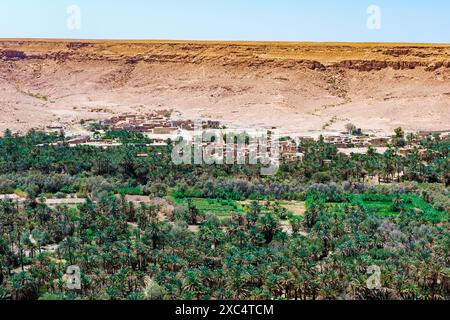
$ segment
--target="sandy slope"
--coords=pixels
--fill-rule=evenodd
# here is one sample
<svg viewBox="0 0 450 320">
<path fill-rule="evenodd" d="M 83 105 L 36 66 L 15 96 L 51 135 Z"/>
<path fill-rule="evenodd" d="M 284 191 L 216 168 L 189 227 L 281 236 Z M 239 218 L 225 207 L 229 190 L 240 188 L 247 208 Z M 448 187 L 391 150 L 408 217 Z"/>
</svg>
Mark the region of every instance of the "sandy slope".
<svg viewBox="0 0 450 320">
<path fill-rule="evenodd" d="M 69 124 L 85 119 L 105 119 L 114 114 L 159 109 L 175 109 L 181 117 L 219 119 L 231 126 L 246 127 L 277 127 L 284 132 L 302 134 L 312 130 L 341 130 L 349 121 L 367 130 L 391 132 L 393 128 L 401 126 L 408 130 L 450 130 L 450 45 L 388 44 L 275 43 L 164 42 L 136 41 L 132 42 L 43 40 L 39 41 L 19 40 L 0 40 L 0 131 L 9 128 L 23 131 L 31 128 L 60 123 Z"/>
</svg>

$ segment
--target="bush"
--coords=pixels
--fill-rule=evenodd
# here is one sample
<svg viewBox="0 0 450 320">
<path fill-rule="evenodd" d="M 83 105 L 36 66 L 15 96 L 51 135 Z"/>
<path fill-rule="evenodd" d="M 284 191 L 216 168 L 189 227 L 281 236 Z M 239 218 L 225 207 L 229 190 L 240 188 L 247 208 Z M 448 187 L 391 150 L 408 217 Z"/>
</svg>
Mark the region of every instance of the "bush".
<svg viewBox="0 0 450 320">
<path fill-rule="evenodd" d="M 13 193 L 15 188 L 15 182 L 5 177 L 0 177 L 0 193 L 3 194 L 9 194 Z"/>
<path fill-rule="evenodd" d="M 316 183 L 327 183 L 331 181 L 332 179 L 330 173 L 326 172 L 316 172 L 312 177 L 312 181 Z"/>
<path fill-rule="evenodd" d="M 398 197 L 394 198 L 392 203 L 391 210 L 393 212 L 400 212 L 405 208 L 405 204 L 404 200 Z"/>
<path fill-rule="evenodd" d="M 140 186 L 137 186 L 133 187 L 121 187 L 116 190 L 116 194 L 131 195 L 139 196 L 143 195 L 143 188 Z"/>
<path fill-rule="evenodd" d="M 56 193 L 55 197 L 58 199 L 63 199 L 67 198 L 67 195 L 65 193 L 59 192 L 57 193 Z"/>
</svg>

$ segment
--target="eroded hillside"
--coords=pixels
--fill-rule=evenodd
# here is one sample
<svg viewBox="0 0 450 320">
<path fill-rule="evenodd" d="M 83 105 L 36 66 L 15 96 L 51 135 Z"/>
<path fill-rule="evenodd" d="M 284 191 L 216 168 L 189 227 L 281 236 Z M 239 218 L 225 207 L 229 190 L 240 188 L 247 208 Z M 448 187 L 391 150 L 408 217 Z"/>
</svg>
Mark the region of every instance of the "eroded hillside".
<svg viewBox="0 0 450 320">
<path fill-rule="evenodd" d="M 247 127 L 277 127 L 287 133 L 304 134 L 312 130 L 342 130 L 346 122 L 352 122 L 366 130 L 390 132 L 394 127 L 401 126 L 408 130 L 450 130 L 450 46 L 441 45 L 392 44 L 275 43 L 173 42 L 144 41 L 122 42 L 102 41 L 18 40 L 0 40 L 0 129 L 26 130 L 33 127 L 43 127 L 60 123 L 68 125 L 76 123 L 83 119 L 103 119 L 115 114 L 160 109 L 174 109 L 180 117 L 217 119 L 232 126 Z"/>
</svg>

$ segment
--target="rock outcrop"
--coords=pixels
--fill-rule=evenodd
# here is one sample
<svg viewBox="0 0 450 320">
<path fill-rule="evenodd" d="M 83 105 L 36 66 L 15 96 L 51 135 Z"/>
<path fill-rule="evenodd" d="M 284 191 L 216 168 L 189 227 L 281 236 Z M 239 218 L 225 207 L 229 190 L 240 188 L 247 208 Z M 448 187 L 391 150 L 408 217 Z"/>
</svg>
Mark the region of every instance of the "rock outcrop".
<svg viewBox="0 0 450 320">
<path fill-rule="evenodd" d="M 256 68 L 264 66 L 279 67 L 290 69 L 301 67 L 313 70 L 324 71 L 329 67 L 365 71 L 381 70 L 388 68 L 399 70 L 422 68 L 428 71 L 434 71 L 440 68 L 450 68 L 450 46 L 438 45 L 422 45 L 368 44 L 364 44 L 288 43 L 246 43 L 188 42 L 151 42 L 140 41 L 136 42 L 104 41 L 95 42 L 91 41 L 40 41 L 36 42 L 4 40 L 0 42 L 0 57 L 4 60 L 19 60 L 28 59 L 32 60 L 77 61 L 113 61 L 159 63 L 189 63 L 193 64 L 210 63 L 217 63 L 228 66 Z"/>
</svg>

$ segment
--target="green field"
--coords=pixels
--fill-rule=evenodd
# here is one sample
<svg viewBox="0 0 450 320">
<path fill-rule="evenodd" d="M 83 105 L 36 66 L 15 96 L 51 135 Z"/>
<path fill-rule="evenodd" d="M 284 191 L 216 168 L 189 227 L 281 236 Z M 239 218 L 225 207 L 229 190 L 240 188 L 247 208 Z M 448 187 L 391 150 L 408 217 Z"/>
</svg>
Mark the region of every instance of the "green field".
<svg viewBox="0 0 450 320">
<path fill-rule="evenodd" d="M 384 217 L 394 217 L 400 214 L 399 210 L 394 208 L 395 195 L 355 195 L 349 196 L 349 202 L 336 203 L 332 202 L 327 203 L 333 208 L 340 212 L 344 212 L 344 208 L 350 204 L 362 203 L 369 213 L 375 214 Z M 234 213 L 245 213 L 251 202 L 250 200 L 242 201 L 215 199 L 191 198 L 192 202 L 199 210 L 203 214 L 213 214 L 219 217 L 228 217 Z M 414 195 L 402 195 L 397 198 L 400 200 L 400 207 L 413 210 L 414 209 L 428 221 L 436 223 L 448 220 L 448 213 L 436 210 L 433 206 L 423 200 L 419 197 Z M 299 217 L 303 215 L 306 209 L 304 201 L 281 201 L 276 203 L 280 208 L 284 208 L 291 213 L 291 217 Z M 274 208 L 275 202 L 259 201 L 262 213 L 274 212 Z M 188 207 L 188 198 L 181 199 L 175 198 L 169 198 L 178 205 Z"/>
<path fill-rule="evenodd" d="M 395 216 L 399 214 L 400 211 L 394 210 L 394 199 L 397 198 L 393 195 L 352 195 L 349 199 L 351 203 L 363 203 L 368 212 L 387 217 Z M 401 204 L 400 206 L 406 209 L 417 209 L 418 214 L 422 214 L 427 221 L 436 223 L 448 220 L 448 213 L 436 210 L 434 207 L 419 197 L 414 195 L 402 195 L 398 197 Z M 333 206 L 341 210 L 349 203 L 345 202 L 343 203 L 329 203 Z"/>
<path fill-rule="evenodd" d="M 231 200 L 213 199 L 191 198 L 192 202 L 202 214 L 214 214 L 220 217 L 227 217 L 234 213 L 244 213 L 245 211 L 243 206 L 239 202 Z M 176 204 L 188 207 L 188 198 L 181 199 L 175 198 L 171 198 Z"/>
<path fill-rule="evenodd" d="M 252 201 L 250 200 L 244 201 L 240 201 L 217 199 L 191 198 L 192 202 L 202 214 L 213 214 L 219 217 L 228 217 L 234 213 L 246 213 Z M 282 201 L 276 202 L 258 201 L 261 207 L 261 213 L 275 212 L 274 206 L 278 206 L 279 208 L 283 208 L 290 213 L 292 217 L 297 217 L 302 216 L 305 210 L 305 203 L 301 201 Z M 180 199 L 178 198 L 169 198 L 174 202 L 179 205 L 187 207 L 188 205 L 189 198 Z"/>
</svg>

